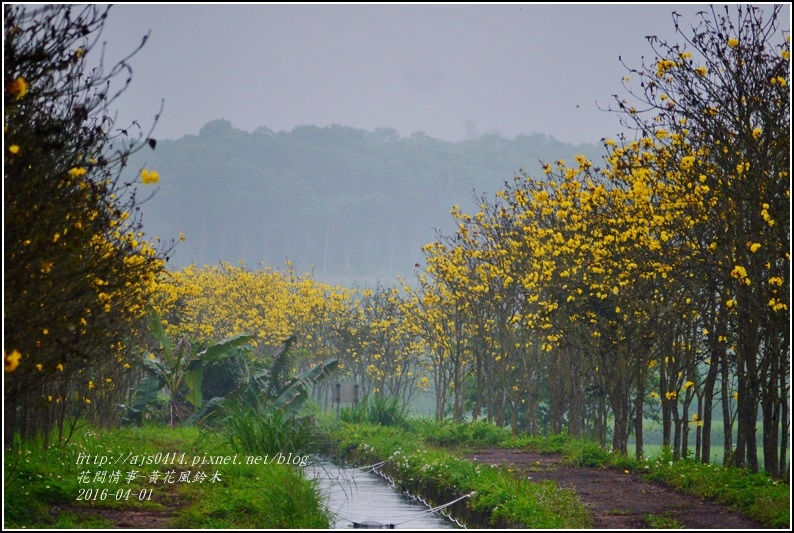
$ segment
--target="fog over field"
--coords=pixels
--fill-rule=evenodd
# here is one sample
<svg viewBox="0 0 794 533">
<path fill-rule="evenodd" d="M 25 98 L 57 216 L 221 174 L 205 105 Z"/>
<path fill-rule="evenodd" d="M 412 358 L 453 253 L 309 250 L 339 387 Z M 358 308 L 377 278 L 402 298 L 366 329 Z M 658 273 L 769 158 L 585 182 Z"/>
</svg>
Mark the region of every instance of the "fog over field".
<svg viewBox="0 0 794 533">
<path fill-rule="evenodd" d="M 161 141 L 156 154 L 142 154 L 134 163 L 156 165 L 163 177 L 157 197 L 143 207 L 146 231 L 167 238 L 183 232 L 187 240 L 174 254 L 172 266 L 244 260 L 253 267 L 261 261 L 278 268 L 288 255 L 303 268 L 334 275 L 375 276 L 402 274 L 421 257 L 420 247 L 435 236 L 434 228 L 449 230 L 448 210 L 455 204 L 470 208 L 472 189 L 492 194 L 521 167 L 537 168 L 538 159 L 572 158 L 580 144 L 598 162 L 600 140 L 626 133 L 616 114 L 608 111 L 633 83 L 626 67 L 641 68 L 656 58 L 646 36 L 683 43 L 675 28 L 673 11 L 680 13 L 682 29 L 687 35 L 698 11 L 711 9 L 706 5 L 461 5 L 114 5 L 102 39 L 107 41 L 106 58 L 110 61 L 126 56 L 148 34 L 144 47 L 130 59 L 134 82 L 115 104 L 118 126 L 136 119 L 145 133 L 164 104 L 153 137 Z M 533 134 L 549 138 L 545 150 L 521 152 L 522 140 L 514 141 L 509 158 L 490 140 L 479 143 L 473 156 L 460 143 L 493 139 L 529 139 Z M 393 144 L 389 156 L 356 144 L 369 134 Z M 237 132 L 219 144 L 208 141 L 208 123 L 223 124 L 226 132 Z M 185 162 L 171 149 L 198 150 Z M 340 138 L 355 131 L 351 145 L 339 146 Z M 287 148 L 279 144 L 289 137 L 300 145 Z M 262 136 L 255 133 L 271 135 L 267 149 Z M 366 239 L 350 236 L 370 231 Z M 402 245 L 394 245 L 393 235 L 399 235 Z M 229 200 L 234 190 L 242 196 Z"/>
</svg>

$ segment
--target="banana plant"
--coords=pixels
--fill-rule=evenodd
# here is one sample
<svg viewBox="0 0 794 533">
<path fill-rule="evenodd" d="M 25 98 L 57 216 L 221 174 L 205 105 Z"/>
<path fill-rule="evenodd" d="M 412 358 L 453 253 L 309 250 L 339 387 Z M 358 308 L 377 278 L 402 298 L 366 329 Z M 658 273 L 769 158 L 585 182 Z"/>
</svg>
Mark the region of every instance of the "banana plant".
<svg viewBox="0 0 794 533">
<path fill-rule="evenodd" d="M 307 399 L 310 386 L 330 376 L 338 367 L 338 360 L 332 359 L 318 365 L 294 377 L 289 377 L 293 367 L 293 355 L 292 350 L 297 338 L 292 334 L 273 356 L 271 363 L 265 368 L 257 368 L 246 358 L 239 358 L 241 376 L 238 380 L 237 387 L 223 398 L 217 397 L 207 402 L 205 408 L 194 413 L 187 421 L 189 423 L 208 418 L 214 411 L 228 401 L 241 405 L 247 405 L 257 410 L 273 407 L 288 412 L 296 412 Z"/>
<path fill-rule="evenodd" d="M 308 398 L 308 390 L 310 386 L 331 375 L 338 368 L 338 361 L 333 359 L 318 365 L 294 377 L 289 377 L 293 364 L 293 347 L 296 342 L 296 338 L 293 334 L 283 344 L 279 351 L 275 354 L 269 367 L 256 371 L 246 368 L 245 376 L 236 390 L 232 393 L 238 399 L 242 399 L 251 404 L 269 404 L 275 407 L 290 411 L 298 409 Z"/>
<path fill-rule="evenodd" d="M 176 422 L 185 417 L 180 408 L 180 394 L 185 391 L 187 400 L 193 407 L 194 412 L 203 408 L 202 383 L 204 363 L 213 362 L 242 354 L 252 349 L 250 342 L 254 337 L 251 333 L 243 333 L 231 336 L 199 352 L 194 351 L 187 335 L 183 335 L 175 345 L 171 341 L 166 334 L 159 314 L 149 305 L 151 319 L 150 328 L 160 348 L 155 352 L 144 352 L 141 362 L 147 373 L 140 385 L 132 406 L 127 409 L 126 419 L 141 424 L 143 411 L 156 397 L 159 390 L 166 386 L 170 395 L 169 408 L 170 424 L 172 428 Z"/>
</svg>

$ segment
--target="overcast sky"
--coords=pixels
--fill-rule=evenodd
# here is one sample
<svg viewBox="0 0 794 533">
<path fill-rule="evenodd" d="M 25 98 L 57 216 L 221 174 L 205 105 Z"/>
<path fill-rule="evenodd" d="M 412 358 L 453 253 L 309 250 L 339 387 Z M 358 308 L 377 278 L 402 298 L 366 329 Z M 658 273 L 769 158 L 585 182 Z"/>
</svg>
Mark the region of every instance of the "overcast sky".
<svg viewBox="0 0 794 533">
<path fill-rule="evenodd" d="M 598 110 L 612 104 L 612 93 L 624 95 L 620 80 L 627 73 L 617 57 L 638 68 L 643 55 L 654 57 L 645 36 L 654 35 L 677 42 L 671 15 L 674 10 L 682 14 L 685 28 L 706 5 L 545 5 L 497 4 L 421 5 L 161 5 L 113 6 L 103 35 L 109 59 L 117 59 L 132 50 L 149 31 L 148 44 L 130 61 L 135 73 L 131 87 L 116 104 L 120 125 L 135 119 L 148 126 L 164 100 L 165 108 L 153 137 L 174 138 L 197 133 L 206 122 L 222 117 L 246 132 L 263 126 L 278 132 L 309 124 L 320 126 L 335 124 L 370 130 L 380 127 L 394 127 L 403 137 L 419 131 L 440 139 L 458 141 L 477 134 L 496 133 L 508 137 L 537 131 L 567 142 L 594 142 L 622 131 L 615 115 Z M 790 28 L 788 7 L 783 26 Z"/>
</svg>

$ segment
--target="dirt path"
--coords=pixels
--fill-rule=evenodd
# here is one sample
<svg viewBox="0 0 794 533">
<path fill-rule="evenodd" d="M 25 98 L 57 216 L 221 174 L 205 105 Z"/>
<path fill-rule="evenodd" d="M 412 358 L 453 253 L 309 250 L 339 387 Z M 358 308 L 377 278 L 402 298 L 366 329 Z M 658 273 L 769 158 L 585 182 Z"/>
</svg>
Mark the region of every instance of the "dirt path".
<svg viewBox="0 0 794 533">
<path fill-rule="evenodd" d="M 627 474 L 619 470 L 576 467 L 569 467 L 561 464 L 561 454 L 543 454 L 501 449 L 490 449 L 471 454 L 466 458 L 487 464 L 510 464 L 518 475 L 525 475 L 534 481 L 553 479 L 560 487 L 571 488 L 578 492 L 583 503 L 591 510 L 595 529 L 640 529 L 649 527 L 645 517 L 652 515 L 671 524 L 677 523 L 688 529 L 767 529 L 763 525 L 747 518 L 735 511 L 694 496 L 687 495 L 646 480 L 641 474 L 633 473 Z"/>
<path fill-rule="evenodd" d="M 56 506 L 49 512 L 54 516 L 63 511 L 67 511 L 79 515 L 90 515 L 103 518 L 111 522 L 114 529 L 132 529 L 136 530 L 151 529 L 168 529 L 170 520 L 183 508 L 189 504 L 180 496 L 177 484 L 157 485 L 156 492 L 157 502 L 162 505 L 162 510 L 154 509 L 126 508 L 118 509 L 94 508 L 92 501 L 90 507 L 79 507 L 71 505 Z"/>
</svg>

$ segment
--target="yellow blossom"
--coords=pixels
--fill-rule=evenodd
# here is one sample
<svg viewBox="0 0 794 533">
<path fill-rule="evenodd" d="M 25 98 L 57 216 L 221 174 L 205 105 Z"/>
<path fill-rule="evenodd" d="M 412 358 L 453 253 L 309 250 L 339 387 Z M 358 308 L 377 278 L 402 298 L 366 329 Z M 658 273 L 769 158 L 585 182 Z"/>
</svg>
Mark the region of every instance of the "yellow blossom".
<svg viewBox="0 0 794 533">
<path fill-rule="evenodd" d="M 62 372 L 64 371 L 64 367 L 63 363 L 59 363 L 56 365 L 56 369 Z"/>
<path fill-rule="evenodd" d="M 159 173 L 156 171 L 151 171 L 146 169 L 142 169 L 140 175 L 141 173 L 141 180 L 143 184 L 155 184 L 159 182 Z"/>
<path fill-rule="evenodd" d="M 5 369 L 6 372 L 14 372 L 19 365 L 20 360 L 23 355 L 17 350 L 15 349 L 9 354 L 4 351 Z"/>
<path fill-rule="evenodd" d="M 707 68 L 703 66 L 696 68 L 695 71 L 698 75 L 702 76 L 706 76 L 707 72 Z"/>
<path fill-rule="evenodd" d="M 684 389 L 687 390 L 696 384 L 692 381 L 687 381 L 684 385 Z"/>
<path fill-rule="evenodd" d="M 83 167 L 74 167 L 69 170 L 69 173 L 70 177 L 74 178 L 78 178 L 83 176 L 87 173 L 87 169 Z"/>
<path fill-rule="evenodd" d="M 675 66 L 675 62 L 671 60 L 661 60 L 657 62 L 657 69 L 656 73 L 658 77 L 663 77 L 666 71 Z"/>
<path fill-rule="evenodd" d="M 752 136 L 757 139 L 761 136 L 762 132 L 762 128 L 758 127 L 757 127 L 752 130 Z"/>
<path fill-rule="evenodd" d="M 735 48 L 739 44 L 739 40 L 735 38 L 731 38 L 728 40 L 728 44 L 731 48 Z"/>
<path fill-rule="evenodd" d="M 8 83 L 6 87 L 8 92 L 18 100 L 23 97 L 27 93 L 28 89 L 28 85 L 26 81 L 23 77 L 17 77 L 16 79 Z"/>
<path fill-rule="evenodd" d="M 750 247 L 751 252 L 754 253 L 759 249 L 761 248 L 761 244 L 759 243 L 753 243 Z"/>
<path fill-rule="evenodd" d="M 672 400 L 677 398 L 677 391 L 670 391 L 665 393 L 667 400 Z"/>
<path fill-rule="evenodd" d="M 8 150 L 13 154 L 17 154 L 19 152 L 20 148 L 18 145 L 14 144 L 14 145 L 9 146 Z"/>
<path fill-rule="evenodd" d="M 743 279 L 747 277 L 746 269 L 740 265 L 736 265 L 732 271 L 731 272 L 731 276 L 738 279 Z"/>
</svg>

